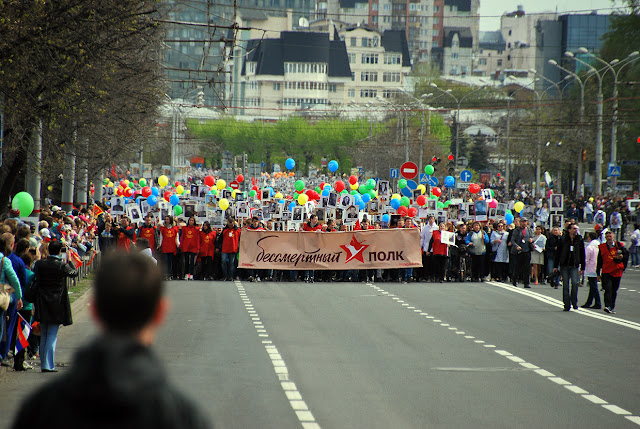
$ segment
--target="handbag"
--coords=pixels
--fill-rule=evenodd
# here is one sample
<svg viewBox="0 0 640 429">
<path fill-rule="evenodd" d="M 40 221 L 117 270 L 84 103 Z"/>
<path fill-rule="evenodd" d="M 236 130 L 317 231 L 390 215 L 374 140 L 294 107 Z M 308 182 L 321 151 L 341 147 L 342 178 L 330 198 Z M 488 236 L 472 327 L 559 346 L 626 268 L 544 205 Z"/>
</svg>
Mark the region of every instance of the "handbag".
<svg viewBox="0 0 640 429">
<path fill-rule="evenodd" d="M 0 285 L 0 309 L 5 312 L 8 308 L 11 300 L 11 296 L 14 290 L 9 284 L 2 282 Z M 2 260 L 0 263 L 0 272 L 2 273 L 2 277 L 4 277 L 4 261 L 5 257 L 3 256 Z"/>
</svg>

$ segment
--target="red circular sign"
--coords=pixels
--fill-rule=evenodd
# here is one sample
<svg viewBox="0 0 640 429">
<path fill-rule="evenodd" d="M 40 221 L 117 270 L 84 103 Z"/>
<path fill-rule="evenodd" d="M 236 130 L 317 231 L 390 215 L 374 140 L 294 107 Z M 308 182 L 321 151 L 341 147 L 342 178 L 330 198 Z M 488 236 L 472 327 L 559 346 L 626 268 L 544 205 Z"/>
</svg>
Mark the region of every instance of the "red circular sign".
<svg viewBox="0 0 640 429">
<path fill-rule="evenodd" d="M 400 172 L 403 177 L 407 179 L 411 179 L 415 178 L 418 174 L 418 166 L 413 162 L 404 162 L 400 168 Z"/>
<path fill-rule="evenodd" d="M 239 183 L 235 180 L 231 182 L 229 186 L 233 189 L 239 189 Z"/>
</svg>

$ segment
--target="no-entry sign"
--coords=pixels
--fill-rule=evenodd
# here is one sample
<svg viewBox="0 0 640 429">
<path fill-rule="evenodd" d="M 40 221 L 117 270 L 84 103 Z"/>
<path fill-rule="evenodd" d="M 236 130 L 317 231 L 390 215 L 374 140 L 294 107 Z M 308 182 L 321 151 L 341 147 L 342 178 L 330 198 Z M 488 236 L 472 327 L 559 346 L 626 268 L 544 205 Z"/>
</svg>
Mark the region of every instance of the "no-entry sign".
<svg viewBox="0 0 640 429">
<path fill-rule="evenodd" d="M 235 180 L 231 182 L 229 186 L 233 189 L 239 189 L 239 183 Z"/>
<path fill-rule="evenodd" d="M 416 164 L 412 162 L 406 162 L 401 165 L 400 171 L 401 175 L 406 179 L 411 179 L 415 178 L 418 174 L 418 168 Z"/>
</svg>

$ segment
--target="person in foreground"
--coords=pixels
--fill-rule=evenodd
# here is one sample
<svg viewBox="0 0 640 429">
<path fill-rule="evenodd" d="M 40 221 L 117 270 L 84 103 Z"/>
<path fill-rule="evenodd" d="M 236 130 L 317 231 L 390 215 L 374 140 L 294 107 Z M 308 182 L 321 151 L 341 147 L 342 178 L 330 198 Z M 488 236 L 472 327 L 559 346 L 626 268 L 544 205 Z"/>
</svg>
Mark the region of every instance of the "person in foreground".
<svg viewBox="0 0 640 429">
<path fill-rule="evenodd" d="M 145 428 L 208 428 L 212 426 L 198 409 L 170 383 L 158 359 L 150 348 L 169 308 L 168 298 L 163 295 L 163 272 L 149 258 L 142 255 L 119 252 L 105 257 L 98 270 L 94 282 L 93 301 L 90 307 L 92 316 L 101 331 L 100 335 L 77 353 L 71 369 L 39 389 L 24 401 L 13 423 L 13 428 L 45 427 L 49 428 L 88 427 L 94 428 L 109 427 L 140 429 Z"/>
</svg>

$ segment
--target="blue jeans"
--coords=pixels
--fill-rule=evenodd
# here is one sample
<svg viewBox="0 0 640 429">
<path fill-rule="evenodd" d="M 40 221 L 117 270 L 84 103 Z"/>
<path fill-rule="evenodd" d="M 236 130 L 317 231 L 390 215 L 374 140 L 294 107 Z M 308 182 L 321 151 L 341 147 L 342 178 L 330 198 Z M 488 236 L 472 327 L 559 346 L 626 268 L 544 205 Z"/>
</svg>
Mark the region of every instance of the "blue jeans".
<svg viewBox="0 0 640 429">
<path fill-rule="evenodd" d="M 224 278 L 229 278 L 233 279 L 235 276 L 235 265 L 236 253 L 222 253 L 222 269 Z"/>
<path fill-rule="evenodd" d="M 640 265 L 640 250 L 637 245 L 635 248 L 631 253 L 630 251 L 631 261 L 631 265 L 634 266 Z"/>
<path fill-rule="evenodd" d="M 549 281 L 552 286 L 558 286 L 559 284 L 560 277 L 557 275 L 554 276 L 554 259 L 556 258 L 548 256 L 547 259 L 547 277 Z"/>
<path fill-rule="evenodd" d="M 402 272 L 402 279 L 403 281 L 407 281 L 412 277 L 413 273 L 413 268 L 404 268 Z"/>
<path fill-rule="evenodd" d="M 593 300 L 596 307 L 601 307 L 601 301 L 598 288 L 597 281 L 597 277 L 587 277 L 589 288 L 589 294 L 585 306 L 591 306 Z"/>
<path fill-rule="evenodd" d="M 55 369 L 55 353 L 57 342 L 57 336 L 60 324 L 49 324 L 41 323 L 41 340 L 40 347 L 41 369 L 48 369 L 50 370 Z"/>
<path fill-rule="evenodd" d="M 6 358 L 10 348 L 10 344 L 15 333 L 15 327 L 18 316 L 16 307 L 17 303 L 14 297 L 12 297 L 8 309 L 4 312 L 4 316 L 0 322 L 4 325 L 6 341 L 0 341 L 0 358 Z M 10 318 L 7 321 L 7 315 Z"/>
<path fill-rule="evenodd" d="M 562 275 L 563 283 L 563 301 L 565 309 L 568 309 L 572 306 L 577 309 L 577 299 L 579 282 L 578 269 L 577 267 L 560 266 L 560 271 Z M 569 288 L 569 283 L 571 280 L 571 291 Z"/>
<path fill-rule="evenodd" d="M 315 270 L 305 270 L 305 279 L 307 279 L 314 280 L 315 274 Z"/>
</svg>

